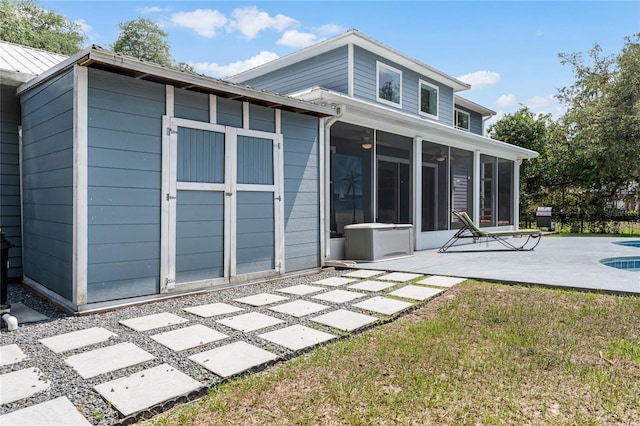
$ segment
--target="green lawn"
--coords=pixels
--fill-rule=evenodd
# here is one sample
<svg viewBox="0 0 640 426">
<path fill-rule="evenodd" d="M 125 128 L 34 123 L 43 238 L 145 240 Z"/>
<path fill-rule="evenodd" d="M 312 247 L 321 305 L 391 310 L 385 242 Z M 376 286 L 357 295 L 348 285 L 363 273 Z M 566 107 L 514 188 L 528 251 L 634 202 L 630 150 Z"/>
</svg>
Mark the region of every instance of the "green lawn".
<svg viewBox="0 0 640 426">
<path fill-rule="evenodd" d="M 507 286 L 468 281 L 396 321 L 325 346 L 260 373 L 238 378 L 212 389 L 208 396 L 190 405 L 180 407 L 148 421 L 148 425 L 225 425 L 229 424 L 286 425 L 339 424 L 354 425 L 418 425 L 441 424 L 469 425 L 536 424 L 563 425 L 640 424 L 640 298 L 591 294 L 559 290 Z"/>
</svg>

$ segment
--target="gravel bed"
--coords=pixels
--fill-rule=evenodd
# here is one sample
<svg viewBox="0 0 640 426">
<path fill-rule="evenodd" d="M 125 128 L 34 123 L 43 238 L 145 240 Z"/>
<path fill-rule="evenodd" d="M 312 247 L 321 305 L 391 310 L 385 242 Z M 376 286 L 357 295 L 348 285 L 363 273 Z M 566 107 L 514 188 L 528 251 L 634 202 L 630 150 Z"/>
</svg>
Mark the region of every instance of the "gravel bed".
<svg viewBox="0 0 640 426">
<path fill-rule="evenodd" d="M 265 307 L 253 308 L 234 301 L 238 298 L 301 284 L 308 284 L 324 278 L 343 275 L 345 271 L 328 268 L 313 274 L 291 277 L 179 297 L 123 308 L 112 311 L 81 316 L 69 316 L 35 294 L 27 287 L 20 284 L 9 284 L 8 303 L 21 302 L 52 319 L 41 323 L 21 325 L 19 329 L 12 332 L 2 329 L 2 345 L 17 344 L 27 356 L 26 360 L 0 368 L 0 374 L 32 367 L 38 367 L 51 385 L 49 390 L 37 393 L 33 397 L 0 406 L 0 415 L 66 395 L 91 423 L 98 425 L 108 425 L 132 422 L 133 418 L 125 419 L 92 388 L 96 385 L 165 363 L 170 365 L 200 382 L 208 388 L 224 380 L 188 359 L 190 355 L 212 349 L 232 342 L 241 340 L 270 351 L 279 356 L 279 362 L 300 354 L 261 339 L 257 335 L 289 325 L 300 324 L 337 335 L 336 329 L 330 329 L 310 320 L 314 315 L 298 318 L 272 311 Z M 147 362 L 88 379 L 81 378 L 65 361 L 66 357 L 123 342 L 133 343 L 153 355 L 154 359 Z M 155 341 L 149 336 L 195 324 L 202 324 L 230 336 L 225 339 L 192 349 L 175 352 Z M 39 339 L 92 327 L 103 327 L 118 335 L 102 343 L 58 354 L 39 343 Z M 217 319 L 249 312 L 258 312 L 282 319 L 286 323 L 248 333 L 240 332 L 217 323 Z M 190 321 L 185 323 L 138 333 L 118 323 L 121 320 L 154 314 L 168 311 Z M 204 318 L 185 312 L 183 308 L 222 301 L 243 308 L 241 312 L 208 318 Z M 357 299 L 343 305 L 312 299 L 317 293 L 301 296 L 275 292 L 290 299 L 286 302 L 300 299 L 328 305 L 335 309 L 357 303 Z M 325 292 L 345 287 L 327 287 Z M 350 311 L 359 311 L 355 307 L 349 306 Z M 384 293 L 366 293 L 370 296 Z M 156 407 L 159 412 L 164 407 Z"/>
</svg>

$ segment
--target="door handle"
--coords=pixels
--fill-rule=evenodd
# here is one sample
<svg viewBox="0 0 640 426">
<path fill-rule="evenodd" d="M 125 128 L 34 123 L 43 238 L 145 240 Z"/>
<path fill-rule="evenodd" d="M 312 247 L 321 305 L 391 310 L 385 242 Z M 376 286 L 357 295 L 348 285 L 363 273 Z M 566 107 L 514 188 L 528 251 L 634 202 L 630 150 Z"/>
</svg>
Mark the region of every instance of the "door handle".
<svg viewBox="0 0 640 426">
<path fill-rule="evenodd" d="M 168 201 L 178 198 L 175 196 L 171 196 L 171 195 L 167 193 L 166 196 L 166 200 Z"/>
</svg>

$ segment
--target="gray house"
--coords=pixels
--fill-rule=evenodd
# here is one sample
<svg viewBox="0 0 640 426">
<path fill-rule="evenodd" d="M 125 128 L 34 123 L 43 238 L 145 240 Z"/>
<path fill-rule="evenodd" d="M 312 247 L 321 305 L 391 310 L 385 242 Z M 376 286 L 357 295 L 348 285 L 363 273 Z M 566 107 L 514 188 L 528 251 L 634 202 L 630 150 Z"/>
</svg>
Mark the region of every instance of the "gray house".
<svg viewBox="0 0 640 426">
<path fill-rule="evenodd" d="M 335 108 L 340 114 L 325 122 L 324 151 L 320 153 L 323 189 L 321 201 L 325 219 L 321 224 L 326 258 L 344 259 L 344 227 L 351 224 L 377 222 L 412 225 L 415 250 L 440 247 L 460 226 L 452 211 L 466 210 L 477 224 L 489 228 L 515 229 L 519 223 L 518 198 L 519 167 L 522 161 L 538 156 L 536 152 L 485 137 L 484 123 L 494 112 L 459 96 L 469 85 L 383 44 L 355 30 L 350 31 L 229 78 L 231 82 L 241 83 Z"/>
<path fill-rule="evenodd" d="M 321 266 L 319 149 L 324 136 L 324 121 L 335 113 L 332 108 L 126 57 L 92 46 L 25 81 L 2 86 L 2 225 L 11 240 L 23 239 L 12 253 L 12 274 L 71 311 L 86 311 L 122 303 L 155 298 L 159 295 L 212 288 Z M 15 183 L 17 174 L 22 174 L 21 187 Z M 33 50 L 22 48 L 23 56 Z"/>
</svg>

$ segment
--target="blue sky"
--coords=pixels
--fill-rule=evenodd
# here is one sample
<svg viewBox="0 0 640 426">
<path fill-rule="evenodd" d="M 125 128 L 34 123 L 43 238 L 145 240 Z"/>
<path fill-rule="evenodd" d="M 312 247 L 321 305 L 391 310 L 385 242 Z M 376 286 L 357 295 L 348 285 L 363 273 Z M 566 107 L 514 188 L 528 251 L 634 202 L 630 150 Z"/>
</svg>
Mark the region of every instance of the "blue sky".
<svg viewBox="0 0 640 426">
<path fill-rule="evenodd" d="M 107 48 L 118 38 L 118 23 L 142 17 L 157 21 L 167 33 L 173 58 L 177 61 L 191 63 L 199 72 L 216 77 L 230 75 L 354 28 L 383 43 L 444 72 L 472 84 L 472 89 L 460 95 L 503 114 L 516 111 L 522 103 L 536 112 L 552 113 L 556 119 L 563 111 L 554 98 L 558 88 L 573 83 L 571 68 L 560 64 L 558 53 L 587 52 L 597 42 L 606 54 L 616 54 L 624 46 L 624 38 L 640 32 L 640 1 L 472 1 L 269 1 L 72 1 L 51 0 L 38 3 L 44 8 L 53 10 L 80 24 L 88 37 L 87 44 L 96 44 Z"/>
</svg>

